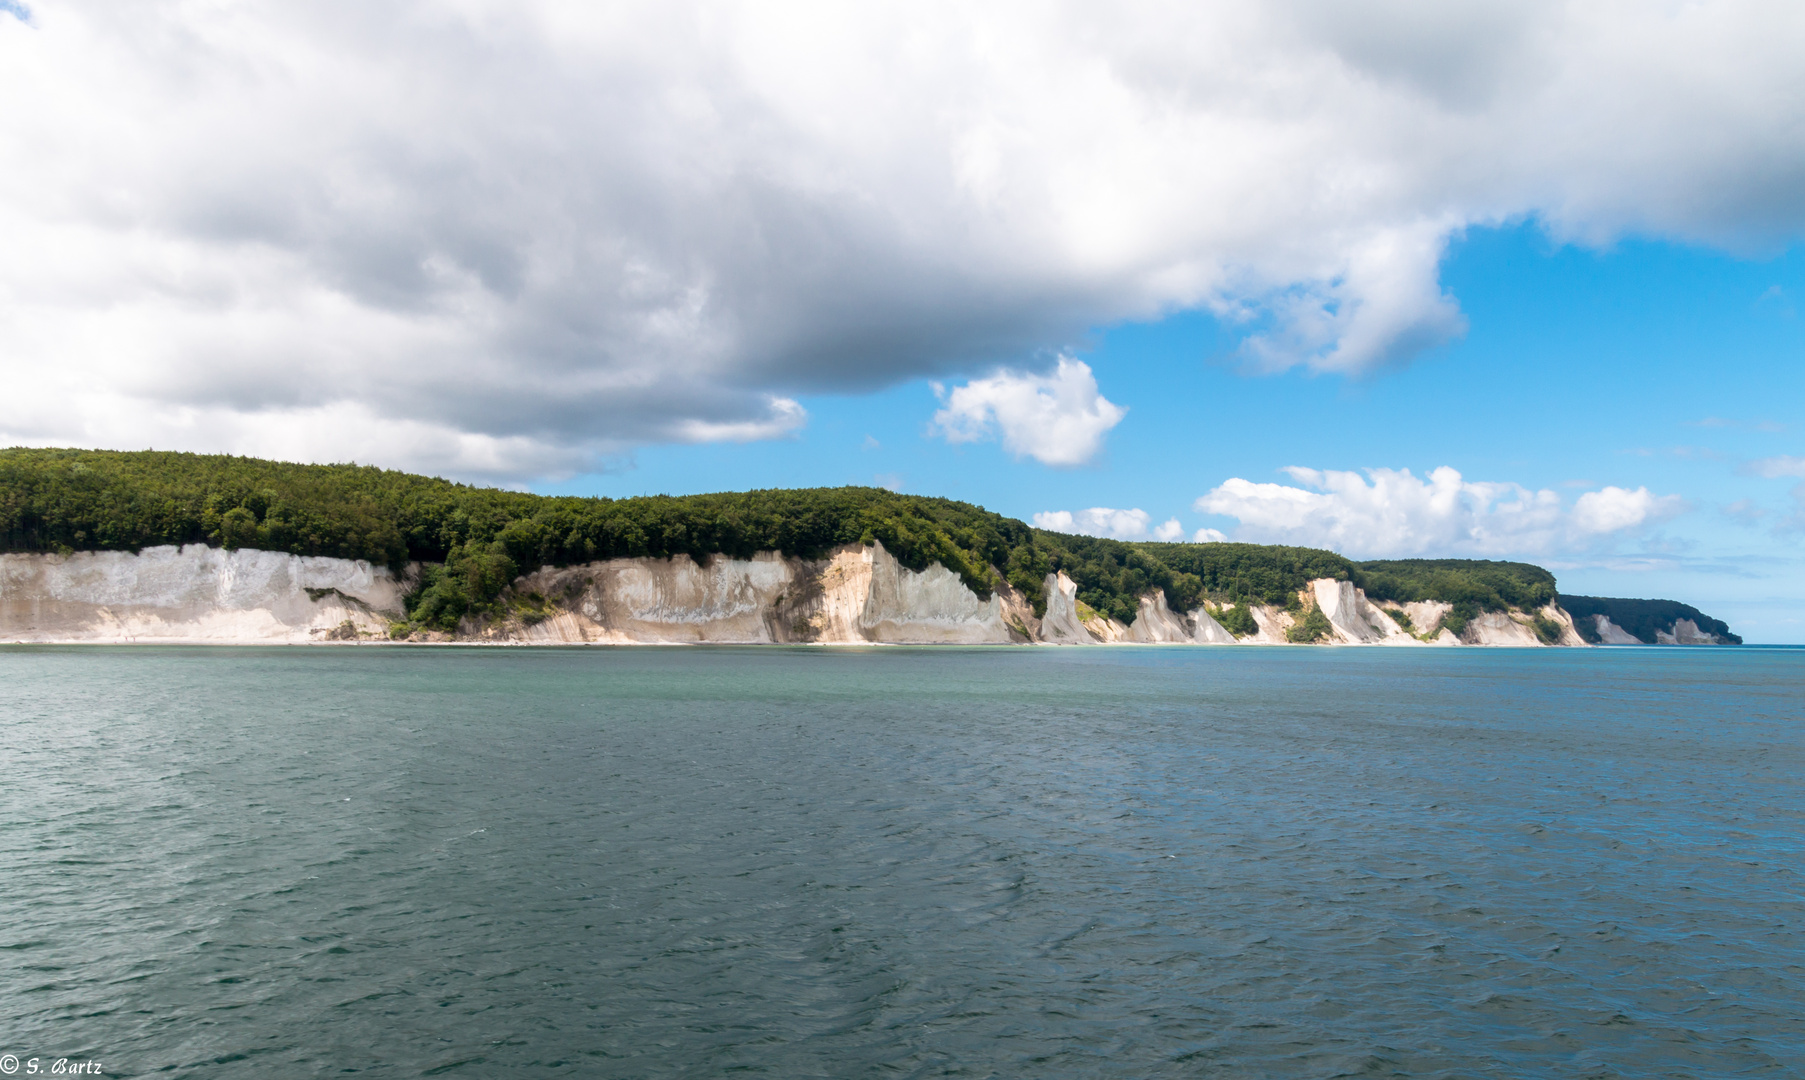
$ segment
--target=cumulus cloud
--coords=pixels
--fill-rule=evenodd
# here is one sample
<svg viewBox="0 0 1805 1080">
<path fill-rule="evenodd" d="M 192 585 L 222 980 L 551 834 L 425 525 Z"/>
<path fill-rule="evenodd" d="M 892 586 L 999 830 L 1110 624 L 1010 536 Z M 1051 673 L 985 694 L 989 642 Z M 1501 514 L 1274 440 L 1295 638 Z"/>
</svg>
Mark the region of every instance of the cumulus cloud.
<svg viewBox="0 0 1805 1080">
<path fill-rule="evenodd" d="M 1532 491 L 1518 484 L 1467 481 L 1456 469 L 1444 466 L 1419 479 L 1407 469 L 1370 469 L 1365 473 L 1292 467 L 1285 470 L 1298 486 L 1230 479 L 1196 501 L 1196 510 L 1237 518 L 1239 539 L 1328 548 L 1359 557 L 1393 557 L 1447 554 L 1486 556 L 1530 555 L 1585 548 L 1658 522 L 1686 509 L 1681 498 L 1610 486 L 1580 495 L 1570 509 L 1553 490 Z"/>
<path fill-rule="evenodd" d="M 1582 493 L 1576 500 L 1570 518 L 1573 527 L 1583 534 L 1603 535 L 1637 528 L 1646 523 L 1671 516 L 1684 508 L 1684 502 L 1679 496 L 1655 496 L 1645 486 L 1632 490 L 1607 485 L 1598 491 Z"/>
<path fill-rule="evenodd" d="M 1141 509 L 1119 509 L 1095 507 L 1075 513 L 1068 511 L 1052 511 L 1034 514 L 1033 523 L 1037 528 L 1060 533 L 1086 535 L 1125 540 L 1142 540 L 1151 539 L 1164 542 L 1175 542 L 1183 538 L 1183 527 L 1175 517 L 1153 527 L 1151 514 Z"/>
<path fill-rule="evenodd" d="M 1778 0 L 1692 4 L 1503 0 L 1454 5 L 1277 0 L 1271 3 L 961 4 L 931 0 L 777 7 L 734 0 L 587 3 L 565 0 L 240 1 L 228 5 L 49 0 L 1 5 L 0 100 L 30 105 L 0 111 L 0 362 L 7 378 L 0 439 L 182 446 L 535 474 L 648 441 L 762 438 L 795 430 L 804 393 L 858 393 L 911 378 L 963 378 L 1074 344 L 1089 327 L 1203 308 L 1244 327 L 1246 360 L 1261 370 L 1371 371 L 1460 333 L 1465 321 L 1437 277 L 1445 244 L 1465 227 L 1536 217 L 1559 239 L 1601 244 L 1627 232 L 1771 251 L 1805 226 L 1805 8 Z"/>
<path fill-rule="evenodd" d="M 936 386 L 945 406 L 934 414 L 932 427 L 953 444 L 989 438 L 999 428 L 1004 447 L 1017 457 L 1030 456 L 1048 465 L 1073 466 L 1088 462 L 1101 448 L 1105 434 L 1122 420 L 1128 410 L 1104 399 L 1088 364 L 1061 356 L 1053 373 L 1042 375 L 1006 370 L 949 390 Z"/>
</svg>

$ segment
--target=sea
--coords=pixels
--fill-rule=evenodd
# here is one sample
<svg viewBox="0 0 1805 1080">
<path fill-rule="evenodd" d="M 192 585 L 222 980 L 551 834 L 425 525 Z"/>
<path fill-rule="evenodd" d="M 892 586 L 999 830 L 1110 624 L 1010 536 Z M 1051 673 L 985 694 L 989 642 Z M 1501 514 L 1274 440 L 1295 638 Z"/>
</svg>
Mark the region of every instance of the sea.
<svg viewBox="0 0 1805 1080">
<path fill-rule="evenodd" d="M 1643 649 L 500 647 L 138 648 L 0 647 L 0 1074 L 128 1077 L 1427 1078 L 1797 1077 L 1805 1074 L 1805 650 L 1751 647 Z"/>
</svg>

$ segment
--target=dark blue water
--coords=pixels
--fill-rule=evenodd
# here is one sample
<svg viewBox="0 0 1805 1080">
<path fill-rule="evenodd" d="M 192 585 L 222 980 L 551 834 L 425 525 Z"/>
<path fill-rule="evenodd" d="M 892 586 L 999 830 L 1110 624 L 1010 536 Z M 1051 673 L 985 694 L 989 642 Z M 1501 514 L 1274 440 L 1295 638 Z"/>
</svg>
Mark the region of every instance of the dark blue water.
<svg viewBox="0 0 1805 1080">
<path fill-rule="evenodd" d="M 0 649 L 0 1052 L 101 1062 L 110 1076 L 801 1077 L 1779 1077 L 1805 1074 L 1805 652 L 1781 650 L 925 649 Z"/>
</svg>

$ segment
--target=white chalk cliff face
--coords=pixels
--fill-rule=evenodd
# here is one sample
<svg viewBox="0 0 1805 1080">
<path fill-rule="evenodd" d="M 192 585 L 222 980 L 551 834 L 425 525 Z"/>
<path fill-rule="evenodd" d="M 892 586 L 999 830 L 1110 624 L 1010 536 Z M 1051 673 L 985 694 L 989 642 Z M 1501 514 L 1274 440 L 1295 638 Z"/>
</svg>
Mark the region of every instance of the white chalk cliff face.
<svg viewBox="0 0 1805 1080">
<path fill-rule="evenodd" d="M 1727 642 L 1715 633 L 1702 630 L 1693 619 L 1678 619 L 1669 630 L 1655 629 L 1656 644 L 1667 645 L 1721 645 Z M 1605 614 L 1590 615 L 1601 645 L 1649 645 L 1615 623 Z"/>
<path fill-rule="evenodd" d="M 1349 644 L 1420 644 L 1389 617 L 1369 603 L 1363 591 L 1356 588 L 1352 582 L 1329 579 L 1311 581 L 1312 598 L 1328 620 L 1337 641 Z"/>
<path fill-rule="evenodd" d="M 1163 590 L 1157 590 L 1141 598 L 1135 622 L 1127 629 L 1126 639 L 1131 642 L 1153 644 L 1236 644 L 1234 637 L 1210 616 L 1206 608 L 1201 607 L 1189 613 L 1179 614 L 1170 609 Z"/>
<path fill-rule="evenodd" d="M 1681 618 L 1674 623 L 1671 632 L 1656 630 L 1657 644 L 1700 645 L 1723 645 L 1725 640 L 1714 633 L 1702 630 L 1698 626 L 1695 620 Z"/>
<path fill-rule="evenodd" d="M 536 571 L 517 580 L 504 598 L 537 598 L 511 615 L 464 621 L 457 639 L 501 643 L 1108 644 L 1284 644 L 1297 618 L 1279 607 L 1250 607 L 1258 632 L 1237 640 L 1201 606 L 1187 613 L 1173 611 L 1161 590 L 1142 597 L 1132 626 L 1083 607 L 1076 583 L 1062 571 L 1046 577 L 1046 613 L 1037 619 L 1025 597 L 1005 584 L 983 599 L 938 563 L 918 573 L 899 564 L 881 545 L 848 545 L 824 559 L 807 560 L 766 552 L 747 559 L 634 558 Z M 419 568 L 398 579 L 389 569 L 360 561 L 191 546 L 150 548 L 138 553 L 0 554 L 0 640 L 20 642 L 122 642 L 287 643 L 387 640 L 391 623 L 405 619 L 403 598 Z M 1428 601 L 1382 609 L 1349 582 L 1312 581 L 1299 599 L 1320 609 L 1331 625 L 1330 644 L 1541 646 L 1528 614 L 1488 612 L 1472 620 L 1459 639 L 1439 625 L 1450 605 Z M 1561 625 L 1560 645 L 1584 645 L 1564 612 L 1551 605 L 1539 613 Z M 1667 636 L 1682 644 L 1716 641 L 1685 619 Z M 1606 642 L 1635 640 L 1600 616 L 1599 632 Z M 1387 610 L 1405 612 L 1415 632 L 1406 632 Z"/>
<path fill-rule="evenodd" d="M 1638 645 L 1644 643 L 1613 622 L 1607 615 L 1599 614 L 1592 616 L 1601 645 Z"/>
<path fill-rule="evenodd" d="M 1419 635 L 1432 635 L 1427 643 L 1439 645 L 1456 645 L 1461 643 L 1450 631 L 1439 629 L 1442 621 L 1452 610 L 1453 604 L 1441 601 L 1417 601 L 1394 606 L 1402 612 Z"/>
<path fill-rule="evenodd" d="M 767 551 L 748 559 L 716 557 L 703 566 L 686 556 L 611 560 L 559 569 L 544 568 L 515 582 L 515 594 L 536 593 L 552 601 L 553 615 L 530 625 L 518 619 L 466 621 L 464 635 L 478 640 L 547 643 L 639 643 L 1004 644 L 1034 640 L 1035 621 L 1030 605 L 1007 585 L 982 600 L 955 574 L 936 563 L 920 573 L 903 567 L 880 545 L 844 547 L 825 560 L 802 560 Z"/>
<path fill-rule="evenodd" d="M 1044 586 L 1046 601 L 1045 613 L 1040 619 L 1040 641 L 1056 644 L 1096 644 L 1106 640 L 1104 636 L 1095 634 L 1078 612 L 1076 596 L 1077 584 L 1062 570 L 1047 577 Z"/>
<path fill-rule="evenodd" d="M 1224 645 L 1232 645 L 1236 643 L 1234 636 L 1211 616 L 1206 608 L 1200 607 L 1187 615 L 1193 627 L 1193 642 L 1197 644 Z M 1160 596 L 1163 602 L 1163 591 Z"/>
<path fill-rule="evenodd" d="M 65 556 L 38 554 L 0 554 L 0 640 L 20 642 L 134 642 L 299 643 L 387 636 L 391 620 L 404 617 L 402 600 L 407 588 L 386 568 L 359 561 L 250 550 L 228 551 L 193 545 L 148 548 L 141 552 L 84 552 Z"/>
</svg>

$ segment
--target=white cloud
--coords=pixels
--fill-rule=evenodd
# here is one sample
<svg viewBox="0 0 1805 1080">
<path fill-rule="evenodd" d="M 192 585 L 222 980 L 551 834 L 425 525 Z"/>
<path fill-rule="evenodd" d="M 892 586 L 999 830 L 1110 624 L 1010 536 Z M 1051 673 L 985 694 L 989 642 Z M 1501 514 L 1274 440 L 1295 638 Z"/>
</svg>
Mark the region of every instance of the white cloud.
<svg viewBox="0 0 1805 1080">
<path fill-rule="evenodd" d="M 1756 476 L 1773 479 L 1782 478 L 1805 478 L 1805 457 L 1791 456 L 1778 456 L 1761 459 L 1748 463 L 1744 470 Z"/>
<path fill-rule="evenodd" d="M 1721 507 L 1721 511 L 1728 517 L 1746 525 L 1756 525 L 1769 515 L 1769 511 L 1747 498 L 1734 501 Z"/>
<path fill-rule="evenodd" d="M 1598 491 L 1581 494 L 1576 501 L 1570 516 L 1573 526 L 1583 533 L 1594 534 L 1614 533 L 1637 528 L 1649 522 L 1671 516 L 1684 508 L 1684 501 L 1678 496 L 1655 496 L 1645 487 L 1630 490 L 1613 486 L 1607 486 Z"/>
<path fill-rule="evenodd" d="M 1685 504 L 1678 496 L 1657 496 L 1645 489 L 1610 487 L 1580 495 L 1570 510 L 1553 490 L 1532 491 L 1515 483 L 1468 482 L 1457 470 L 1444 465 L 1420 480 L 1407 469 L 1370 469 L 1365 473 L 1292 467 L 1285 470 L 1300 487 L 1232 478 L 1197 500 L 1196 510 L 1237 518 L 1236 538 L 1328 548 L 1359 557 L 1449 555 L 1492 556 L 1532 555 L 1583 548 L 1632 532 L 1684 510 Z"/>
<path fill-rule="evenodd" d="M 1769 479 L 1805 479 L 1805 456 L 1774 456 L 1744 463 L 1740 472 Z M 1805 482 L 1791 488 L 1790 495 L 1794 504 L 1793 512 L 1774 527 L 1777 535 L 1788 536 L 1805 530 Z M 1763 513 L 1752 507 L 1748 500 L 1742 500 L 1725 508 L 1726 513 L 1752 524 Z"/>
<path fill-rule="evenodd" d="M 1195 543 L 1218 543 L 1227 541 L 1228 537 L 1221 531 L 1211 528 L 1200 528 L 1194 534 L 1191 540 Z"/>
<path fill-rule="evenodd" d="M 1152 539 L 1171 543 L 1182 538 L 1183 528 L 1175 517 L 1151 529 L 1152 516 L 1143 509 L 1120 509 L 1093 507 L 1076 513 L 1065 511 L 1040 512 L 1034 515 L 1033 522 L 1037 528 L 1060 533 L 1086 535 L 1124 540 Z"/>
<path fill-rule="evenodd" d="M 761 418 L 726 421 L 707 420 L 691 417 L 672 422 L 666 430 L 673 441 L 690 442 L 746 442 L 773 439 L 793 434 L 806 423 L 807 413 L 801 405 L 792 399 L 768 397 L 765 415 Z"/>
<path fill-rule="evenodd" d="M 1073 466 L 1089 461 L 1101 449 L 1103 438 L 1126 414 L 1128 410 L 1103 398 L 1090 368 L 1085 363 L 1061 356 L 1053 373 L 1044 375 L 1003 370 L 987 378 L 941 392 L 945 406 L 934 414 L 933 427 L 953 443 L 976 441 L 990 437 L 994 428 L 1000 428 L 1003 446 L 1016 457 L 1029 456 L 1048 465 Z"/>
<path fill-rule="evenodd" d="M 574 468 L 638 442 L 777 436 L 796 429 L 800 394 L 863 392 L 909 378 L 964 376 L 1071 346 L 1091 327 L 1202 307 L 1241 323 L 1252 366 L 1357 372 L 1396 362 L 1461 332 L 1463 318 L 1437 278 L 1443 249 L 1463 228 L 1533 217 L 1560 239 L 1599 244 L 1632 232 L 1767 252 L 1805 232 L 1805 8 L 1779 0 L 1691 4 L 1510 0 L 1451 5 L 1280 0 L 1260 5 L 1148 2 L 1081 6 L 924 0 L 776 7 L 735 0 L 587 3 L 565 0 L 158 4 L 42 0 L 28 20 L 0 15 L 0 101 L 31 104 L 0 111 L 0 350 L 0 440 L 227 449 L 462 469 L 471 454 L 505 475 Z"/>
</svg>

